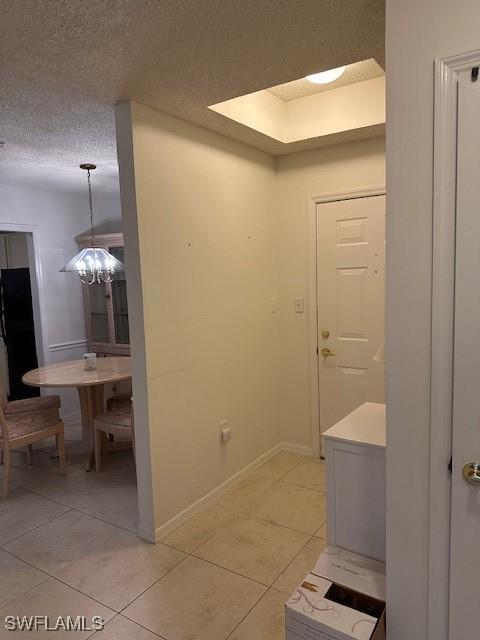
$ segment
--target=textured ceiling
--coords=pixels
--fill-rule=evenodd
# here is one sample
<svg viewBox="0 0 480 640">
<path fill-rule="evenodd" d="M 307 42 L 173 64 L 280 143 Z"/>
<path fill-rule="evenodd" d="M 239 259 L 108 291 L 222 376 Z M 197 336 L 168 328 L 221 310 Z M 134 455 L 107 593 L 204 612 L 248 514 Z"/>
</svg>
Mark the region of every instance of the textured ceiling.
<svg viewBox="0 0 480 640">
<path fill-rule="evenodd" d="M 84 191 L 84 174 L 76 167 L 83 161 L 96 162 L 95 184 L 98 189 L 111 190 L 116 188 L 117 176 L 113 106 L 119 101 L 134 100 L 219 132 L 276 155 L 286 153 L 285 146 L 207 109 L 209 105 L 341 65 L 371 58 L 383 64 L 384 48 L 384 0 L 98 0 L 94 2 L 75 0 L 2 0 L 0 26 L 0 140 L 7 142 L 0 150 L 0 182 L 71 191 Z M 288 152 L 305 148 L 289 146 Z"/>
<path fill-rule="evenodd" d="M 325 84 L 315 84 L 303 78 L 267 89 L 269 93 L 286 102 L 311 95 L 327 91 L 384 75 L 384 69 L 373 59 L 369 59 L 352 64 L 347 66 L 341 77 L 336 81 Z"/>
</svg>

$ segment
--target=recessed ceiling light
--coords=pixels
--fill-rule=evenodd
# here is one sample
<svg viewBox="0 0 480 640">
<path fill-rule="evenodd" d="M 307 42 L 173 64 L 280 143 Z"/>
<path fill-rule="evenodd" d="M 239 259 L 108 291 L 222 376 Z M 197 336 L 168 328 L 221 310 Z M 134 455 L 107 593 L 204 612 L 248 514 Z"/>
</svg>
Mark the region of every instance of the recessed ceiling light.
<svg viewBox="0 0 480 640">
<path fill-rule="evenodd" d="M 345 72 L 346 66 L 342 66 L 337 68 L 332 69 L 322 72 L 306 76 L 306 80 L 312 83 L 317 84 L 326 84 L 334 81 L 338 79 Z"/>
</svg>

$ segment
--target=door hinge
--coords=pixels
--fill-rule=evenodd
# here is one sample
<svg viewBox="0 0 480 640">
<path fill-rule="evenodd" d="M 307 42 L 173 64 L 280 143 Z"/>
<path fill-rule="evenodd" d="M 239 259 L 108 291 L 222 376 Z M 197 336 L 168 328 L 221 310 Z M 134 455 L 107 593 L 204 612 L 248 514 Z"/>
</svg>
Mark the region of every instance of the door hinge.
<svg viewBox="0 0 480 640">
<path fill-rule="evenodd" d="M 476 66 L 471 69 L 471 80 L 472 82 L 476 82 L 478 80 L 479 72 L 479 66 Z"/>
<path fill-rule="evenodd" d="M 453 461 L 451 456 L 448 466 L 448 471 L 449 469 L 450 474 L 452 474 Z"/>
<path fill-rule="evenodd" d="M 319 353 L 319 348 L 317 344 L 316 351 L 317 356 Z"/>
</svg>

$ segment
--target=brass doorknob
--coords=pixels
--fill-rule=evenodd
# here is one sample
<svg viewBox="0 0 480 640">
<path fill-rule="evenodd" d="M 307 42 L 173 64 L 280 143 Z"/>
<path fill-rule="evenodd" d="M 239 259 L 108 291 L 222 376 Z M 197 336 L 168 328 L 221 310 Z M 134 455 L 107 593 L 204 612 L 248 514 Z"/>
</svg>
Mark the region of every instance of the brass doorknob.
<svg viewBox="0 0 480 640">
<path fill-rule="evenodd" d="M 327 357 L 335 356 L 336 355 L 335 352 L 331 351 L 330 348 L 325 346 L 325 347 L 322 348 L 321 351 L 322 356 Z"/>
<path fill-rule="evenodd" d="M 467 483 L 476 486 L 480 486 L 480 464 L 473 462 L 472 463 L 468 463 L 464 465 L 463 470 L 463 476 Z"/>
</svg>

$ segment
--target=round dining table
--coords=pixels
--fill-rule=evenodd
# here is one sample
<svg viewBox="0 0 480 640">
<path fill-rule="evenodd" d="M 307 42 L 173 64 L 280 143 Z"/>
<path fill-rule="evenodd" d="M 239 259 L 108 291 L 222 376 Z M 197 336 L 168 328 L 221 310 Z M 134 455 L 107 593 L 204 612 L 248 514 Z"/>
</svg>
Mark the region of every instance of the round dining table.
<svg viewBox="0 0 480 640">
<path fill-rule="evenodd" d="M 79 395 L 81 412 L 82 432 L 82 439 L 88 453 L 85 467 L 87 471 L 93 467 L 94 455 L 94 433 L 93 422 L 96 415 L 104 412 L 104 384 L 113 383 L 131 378 L 131 357 L 127 356 L 117 357 L 99 357 L 96 361 L 96 369 L 86 370 L 84 359 L 49 364 L 27 372 L 22 378 L 23 383 L 30 386 L 57 388 L 76 387 Z"/>
</svg>

